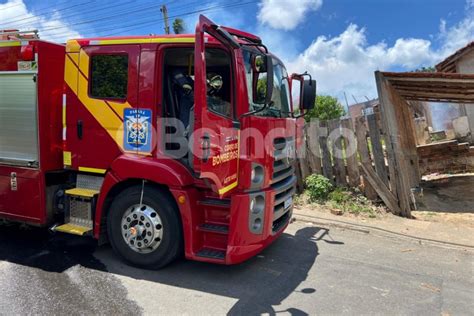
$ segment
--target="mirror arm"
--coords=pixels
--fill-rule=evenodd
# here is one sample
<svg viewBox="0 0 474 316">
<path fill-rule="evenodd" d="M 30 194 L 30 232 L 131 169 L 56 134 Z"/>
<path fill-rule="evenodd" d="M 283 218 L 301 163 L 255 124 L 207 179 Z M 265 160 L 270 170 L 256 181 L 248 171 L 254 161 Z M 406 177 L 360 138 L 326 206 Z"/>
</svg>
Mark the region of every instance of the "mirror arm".
<svg viewBox="0 0 474 316">
<path fill-rule="evenodd" d="M 216 25 L 213 25 L 212 28 L 214 28 L 221 36 L 227 40 L 234 49 L 237 49 L 241 47 L 239 43 L 228 31 L 221 27 Z"/>
<path fill-rule="evenodd" d="M 247 46 L 254 46 L 258 48 L 260 48 L 260 47 L 264 49 L 266 54 L 268 54 L 268 49 L 265 45 L 256 43 L 242 43 L 242 45 Z"/>
<path fill-rule="evenodd" d="M 265 103 L 263 107 L 260 109 L 248 112 L 241 115 L 238 119 L 240 120 L 241 118 L 256 114 L 261 112 L 268 108 L 269 104 L 267 103 Z"/>
<path fill-rule="evenodd" d="M 274 74 L 273 65 L 273 61 L 272 57 L 268 54 L 267 55 L 267 90 L 266 99 L 265 103 L 268 104 L 271 102 L 273 94 L 273 78 Z"/>
<path fill-rule="evenodd" d="M 292 118 L 293 118 L 297 119 L 302 117 L 306 115 L 305 111 L 303 110 L 301 114 L 297 115 L 296 115 L 293 113 L 291 113 Z"/>
</svg>

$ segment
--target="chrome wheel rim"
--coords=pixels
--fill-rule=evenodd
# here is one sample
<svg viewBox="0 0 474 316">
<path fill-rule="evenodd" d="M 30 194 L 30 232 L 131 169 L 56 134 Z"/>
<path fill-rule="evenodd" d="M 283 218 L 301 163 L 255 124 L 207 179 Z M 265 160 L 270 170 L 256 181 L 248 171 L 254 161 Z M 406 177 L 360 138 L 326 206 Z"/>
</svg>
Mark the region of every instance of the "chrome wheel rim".
<svg viewBox="0 0 474 316">
<path fill-rule="evenodd" d="M 145 204 L 136 204 L 127 209 L 122 218 L 121 225 L 121 230 L 124 241 L 133 251 L 144 254 L 152 252 L 160 246 L 163 234 L 163 227 L 161 219 L 155 209 Z"/>
</svg>

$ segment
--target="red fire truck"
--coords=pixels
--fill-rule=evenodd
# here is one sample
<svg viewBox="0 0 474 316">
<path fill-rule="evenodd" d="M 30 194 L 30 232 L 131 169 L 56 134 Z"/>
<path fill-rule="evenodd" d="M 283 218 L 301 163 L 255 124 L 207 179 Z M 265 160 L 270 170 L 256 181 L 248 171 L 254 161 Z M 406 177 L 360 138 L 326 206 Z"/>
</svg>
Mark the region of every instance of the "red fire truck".
<svg viewBox="0 0 474 316">
<path fill-rule="evenodd" d="M 296 180 L 294 167 L 295 153 L 301 141 L 302 113 L 314 105 L 315 81 L 302 75 L 288 76 L 282 62 L 268 51 L 259 37 L 236 29 L 219 26 L 201 15 L 194 35 L 99 38 L 69 40 L 66 45 L 51 43 L 18 31 L 5 31 L 0 34 L 0 220 L 51 228 L 53 231 L 93 237 L 101 243 L 109 242 L 117 254 L 131 264 L 147 268 L 160 268 L 182 254 L 189 259 L 222 264 L 235 264 L 254 256 L 277 238 L 290 222 Z M 292 105 L 292 95 L 299 101 Z"/>
</svg>

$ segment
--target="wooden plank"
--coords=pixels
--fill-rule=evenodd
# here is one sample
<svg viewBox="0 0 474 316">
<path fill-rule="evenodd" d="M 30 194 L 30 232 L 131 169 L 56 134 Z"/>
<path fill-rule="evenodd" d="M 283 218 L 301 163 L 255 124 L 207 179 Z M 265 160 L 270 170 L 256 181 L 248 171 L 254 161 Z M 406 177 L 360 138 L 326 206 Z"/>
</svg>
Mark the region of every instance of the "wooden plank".
<svg viewBox="0 0 474 316">
<path fill-rule="evenodd" d="M 388 188 L 378 176 L 374 171 L 371 166 L 366 164 L 362 164 L 362 168 L 364 175 L 368 180 L 371 185 L 376 191 L 377 193 L 386 205 L 394 214 L 398 214 L 402 213 L 398 205 L 398 202 L 396 198 L 390 191 Z"/>
<path fill-rule="evenodd" d="M 385 77 L 385 79 L 390 81 L 397 82 L 422 82 L 427 84 L 436 82 L 437 83 L 441 83 L 449 85 L 450 84 L 464 84 L 468 85 L 470 84 L 474 84 L 474 79 L 468 78 L 463 78 L 459 79 L 455 78 L 416 78 L 410 77 L 406 78 L 400 77 Z"/>
<path fill-rule="evenodd" d="M 441 91 L 439 92 L 429 92 L 413 90 L 401 90 L 397 89 L 397 91 L 400 95 L 405 96 L 426 97 L 430 97 L 441 98 L 439 97 L 450 99 L 470 100 L 474 99 L 474 94 L 470 93 L 465 93 L 461 92 L 464 90 L 461 90 L 457 93 L 450 93 Z"/>
<path fill-rule="evenodd" d="M 414 118 L 415 115 L 413 111 L 409 106 L 406 100 L 401 98 L 399 100 L 402 105 L 403 114 L 404 118 L 403 122 L 405 127 L 404 129 L 405 135 L 405 143 L 406 145 L 404 153 L 405 153 L 405 157 L 409 171 L 408 175 L 410 188 L 418 187 L 421 180 L 421 175 L 419 169 L 419 162 L 417 148 L 416 136 L 416 132 Z"/>
<path fill-rule="evenodd" d="M 302 193 L 303 192 L 305 188 L 304 179 L 302 176 L 300 165 L 301 164 L 297 163 L 295 165 L 295 169 L 297 180 L 296 188 L 298 193 Z"/>
<path fill-rule="evenodd" d="M 341 119 L 341 126 L 347 131 L 345 132 L 351 133 L 352 139 L 348 136 L 344 138 L 344 145 L 346 149 L 347 170 L 349 181 L 349 186 L 355 188 L 360 186 L 360 176 L 358 163 L 357 158 L 357 148 L 354 154 L 348 156 L 347 151 L 352 144 L 349 144 L 349 139 L 357 141 L 353 139 L 355 134 L 354 135 L 354 130 L 351 119 Z"/>
<path fill-rule="evenodd" d="M 308 165 L 307 156 L 306 143 L 304 139 L 304 134 L 302 135 L 303 139 L 303 143 L 304 142 L 300 148 L 298 154 L 297 153 L 296 163 L 298 166 L 300 179 L 300 183 L 299 185 L 300 187 L 304 187 L 304 182 L 307 177 L 311 174 Z M 303 127 L 303 133 L 306 128 L 306 127 L 307 126 Z"/>
<path fill-rule="evenodd" d="M 323 175 L 327 178 L 334 184 L 334 180 L 332 164 L 330 152 L 328 147 L 328 143 L 327 130 L 325 132 L 321 133 L 321 134 L 319 138 L 319 143 L 321 151 L 322 156 L 321 159 L 322 165 Z M 321 122 L 322 126 L 326 122 Z"/>
<path fill-rule="evenodd" d="M 321 152 L 319 145 L 318 124 L 314 122 L 313 123 L 307 124 L 305 129 L 307 146 L 307 159 L 312 173 L 322 174 Z"/>
<path fill-rule="evenodd" d="M 371 114 L 366 116 L 369 128 L 369 133 L 370 139 L 372 146 L 372 150 L 373 158 L 375 165 L 375 169 L 377 173 L 383 182 L 388 186 L 388 177 L 385 165 L 385 161 L 384 152 L 382 147 L 380 133 L 375 114 Z"/>
<path fill-rule="evenodd" d="M 342 143 L 343 139 L 340 130 L 340 120 L 338 119 L 328 121 L 328 130 L 331 136 L 331 148 L 332 156 L 334 164 L 334 170 L 336 181 L 337 186 L 347 186 L 346 174 L 345 165 L 343 157 L 343 147 Z"/>
<path fill-rule="evenodd" d="M 382 123 L 385 128 L 391 149 L 393 154 L 394 174 L 393 179 L 395 179 L 396 189 L 399 206 L 401 216 L 411 217 L 410 192 L 409 182 L 406 173 L 409 172 L 405 161 L 404 152 L 405 145 L 401 143 L 404 141 L 402 136 L 404 127 L 402 124 L 403 116 L 398 106 L 400 106 L 396 99 L 396 93 L 388 81 L 381 72 L 377 71 L 375 75 L 382 117 Z"/>
<path fill-rule="evenodd" d="M 404 97 L 406 100 L 415 101 L 431 102 L 448 103 L 456 103 L 463 104 L 470 103 L 474 103 L 474 98 L 470 100 L 463 100 L 459 99 L 459 100 L 454 99 L 438 98 L 432 98 L 418 97 L 414 97 L 406 96 Z"/>
<path fill-rule="evenodd" d="M 356 119 L 356 134 L 358 151 L 360 158 L 362 164 L 371 165 L 371 161 L 370 159 L 367 141 L 367 131 L 365 123 L 365 117 L 361 116 Z M 368 180 L 366 176 L 363 176 L 363 182 L 364 186 L 363 192 L 366 197 L 371 200 L 377 200 L 377 193 Z"/>
</svg>

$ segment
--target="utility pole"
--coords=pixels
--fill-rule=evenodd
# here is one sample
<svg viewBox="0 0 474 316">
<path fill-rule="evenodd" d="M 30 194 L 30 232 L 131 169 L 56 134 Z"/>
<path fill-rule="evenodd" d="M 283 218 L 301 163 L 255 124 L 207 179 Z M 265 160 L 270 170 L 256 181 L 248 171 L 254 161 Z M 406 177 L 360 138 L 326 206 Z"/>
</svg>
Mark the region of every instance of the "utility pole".
<svg viewBox="0 0 474 316">
<path fill-rule="evenodd" d="M 160 11 L 162 12 L 165 26 L 164 30 L 165 32 L 165 34 L 170 34 L 169 22 L 168 17 L 168 13 L 166 5 L 162 5 Z"/>
</svg>

